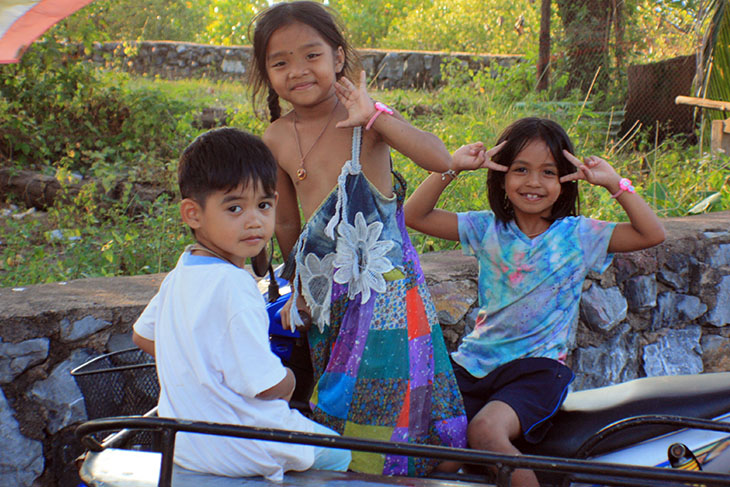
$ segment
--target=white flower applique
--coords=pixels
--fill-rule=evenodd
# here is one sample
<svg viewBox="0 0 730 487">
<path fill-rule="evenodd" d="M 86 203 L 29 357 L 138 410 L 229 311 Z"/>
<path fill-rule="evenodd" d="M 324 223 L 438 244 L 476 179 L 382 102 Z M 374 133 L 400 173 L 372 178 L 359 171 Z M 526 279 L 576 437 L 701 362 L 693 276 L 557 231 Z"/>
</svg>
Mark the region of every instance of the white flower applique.
<svg viewBox="0 0 730 487">
<path fill-rule="evenodd" d="M 343 220 L 338 226 L 338 233 L 340 237 L 337 242 L 334 264 L 337 269 L 334 275 L 334 281 L 340 284 L 348 284 L 348 296 L 351 300 L 361 292 L 361 304 L 365 304 L 370 299 L 371 291 L 382 293 L 386 291 L 386 283 L 383 274 L 393 269 L 393 265 L 385 256 L 395 244 L 392 240 L 379 240 L 383 227 L 381 222 L 376 221 L 368 225 L 362 213 L 358 212 L 355 218 L 354 226 Z"/>
<path fill-rule="evenodd" d="M 331 253 L 326 255 L 320 260 L 318 256 L 313 253 L 308 253 L 304 260 L 304 264 L 300 269 L 300 278 L 302 285 L 302 292 L 306 299 L 309 306 L 313 321 L 319 324 L 321 330 L 328 325 L 330 316 L 329 310 L 331 301 L 332 283 L 332 278 L 334 267 L 335 254 Z"/>
</svg>

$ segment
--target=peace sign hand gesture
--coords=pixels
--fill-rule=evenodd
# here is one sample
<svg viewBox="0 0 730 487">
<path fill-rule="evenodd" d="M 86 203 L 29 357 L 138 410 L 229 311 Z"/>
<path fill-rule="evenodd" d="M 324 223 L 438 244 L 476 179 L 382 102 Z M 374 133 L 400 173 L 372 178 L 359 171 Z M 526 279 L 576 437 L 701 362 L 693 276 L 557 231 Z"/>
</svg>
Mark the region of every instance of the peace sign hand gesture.
<svg viewBox="0 0 730 487">
<path fill-rule="evenodd" d="M 506 172 L 508 167 L 496 163 L 492 161 L 492 157 L 498 153 L 506 143 L 504 140 L 501 144 L 485 151 L 483 142 L 478 142 L 462 146 L 453 153 L 452 158 L 452 168 L 456 173 L 467 170 L 474 170 L 484 168 L 490 169 L 502 172 Z"/>
<path fill-rule="evenodd" d="M 612 193 L 618 190 L 621 178 L 610 164 L 605 160 L 596 156 L 589 156 L 585 158 L 583 162 L 566 150 L 562 150 L 565 156 L 578 170 L 574 173 L 565 175 L 560 178 L 561 183 L 570 181 L 585 180 L 594 185 L 599 185 L 605 187 Z"/>
</svg>

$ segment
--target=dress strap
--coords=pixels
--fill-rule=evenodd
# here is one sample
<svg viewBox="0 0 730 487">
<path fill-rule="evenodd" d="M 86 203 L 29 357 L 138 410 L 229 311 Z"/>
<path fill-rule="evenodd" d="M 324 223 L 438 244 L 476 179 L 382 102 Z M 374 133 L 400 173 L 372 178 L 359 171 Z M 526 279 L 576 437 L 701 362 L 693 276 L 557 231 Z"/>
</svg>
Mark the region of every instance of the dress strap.
<svg viewBox="0 0 730 487">
<path fill-rule="evenodd" d="M 362 127 L 358 126 L 353 129 L 351 156 L 351 160 L 353 164 L 357 166 L 358 170 L 361 170 L 361 167 L 359 159 L 360 158 L 362 139 Z"/>
<path fill-rule="evenodd" d="M 346 219 L 348 199 L 346 189 L 346 183 L 348 175 L 358 175 L 361 171 L 361 165 L 359 160 L 361 148 L 361 141 L 362 127 L 353 127 L 352 149 L 351 158 L 344 164 L 337 180 L 337 198 L 335 212 L 325 228 L 325 235 L 334 240 L 335 238 L 335 231 L 340 222 Z"/>
</svg>

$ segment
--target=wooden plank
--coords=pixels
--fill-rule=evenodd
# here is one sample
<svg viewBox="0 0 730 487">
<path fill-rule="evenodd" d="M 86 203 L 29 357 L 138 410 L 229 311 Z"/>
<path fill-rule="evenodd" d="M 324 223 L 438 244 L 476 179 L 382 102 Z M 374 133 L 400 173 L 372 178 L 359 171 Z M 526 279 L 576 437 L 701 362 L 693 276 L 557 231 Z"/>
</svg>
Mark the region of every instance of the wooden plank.
<svg viewBox="0 0 730 487">
<path fill-rule="evenodd" d="M 725 112 L 730 111 L 730 102 L 717 101 L 704 98 L 700 98 L 684 96 L 678 96 L 674 99 L 676 104 L 680 104 L 712 109 L 719 110 Z"/>
</svg>

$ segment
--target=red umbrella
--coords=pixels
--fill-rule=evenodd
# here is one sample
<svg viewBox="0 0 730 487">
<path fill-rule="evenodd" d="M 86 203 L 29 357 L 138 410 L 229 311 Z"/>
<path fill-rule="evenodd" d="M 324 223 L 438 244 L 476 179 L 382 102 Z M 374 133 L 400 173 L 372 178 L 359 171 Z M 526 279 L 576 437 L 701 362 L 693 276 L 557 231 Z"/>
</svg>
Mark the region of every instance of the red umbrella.
<svg viewBox="0 0 730 487">
<path fill-rule="evenodd" d="M 24 50 L 34 41 L 53 25 L 94 0 L 0 0 L 0 64 L 18 62 Z"/>
</svg>

